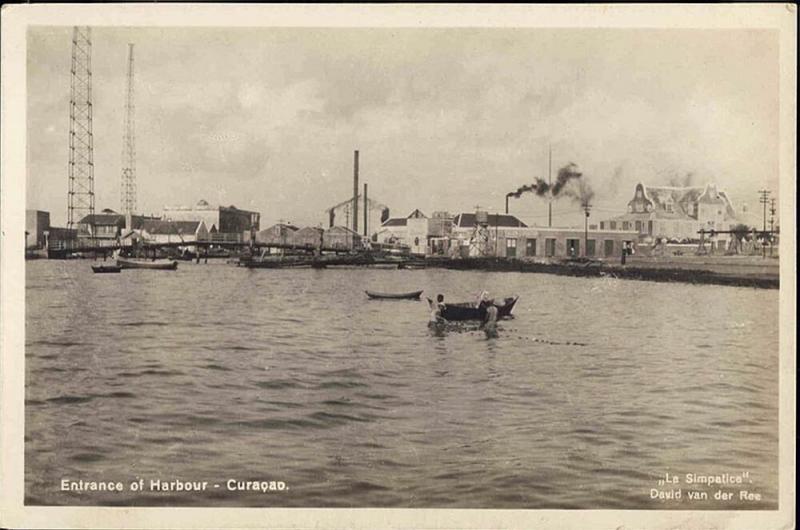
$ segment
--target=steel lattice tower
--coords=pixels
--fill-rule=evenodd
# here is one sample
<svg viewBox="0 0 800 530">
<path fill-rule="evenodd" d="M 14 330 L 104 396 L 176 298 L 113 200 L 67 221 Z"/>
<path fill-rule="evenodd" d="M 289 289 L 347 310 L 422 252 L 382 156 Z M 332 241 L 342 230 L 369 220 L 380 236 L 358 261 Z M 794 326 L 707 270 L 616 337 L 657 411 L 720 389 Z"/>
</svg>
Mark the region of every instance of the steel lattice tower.
<svg viewBox="0 0 800 530">
<path fill-rule="evenodd" d="M 136 210 L 135 153 L 135 117 L 134 94 L 134 65 L 133 44 L 128 44 L 128 62 L 123 141 L 121 185 L 120 191 L 121 195 L 121 209 L 123 214 L 133 214 Z"/>
<path fill-rule="evenodd" d="M 68 228 L 73 228 L 86 215 L 94 214 L 95 199 L 94 192 L 94 170 L 93 155 L 91 69 L 91 31 L 89 27 L 77 27 L 73 28 L 72 51 L 70 113 L 69 160 Z"/>
</svg>

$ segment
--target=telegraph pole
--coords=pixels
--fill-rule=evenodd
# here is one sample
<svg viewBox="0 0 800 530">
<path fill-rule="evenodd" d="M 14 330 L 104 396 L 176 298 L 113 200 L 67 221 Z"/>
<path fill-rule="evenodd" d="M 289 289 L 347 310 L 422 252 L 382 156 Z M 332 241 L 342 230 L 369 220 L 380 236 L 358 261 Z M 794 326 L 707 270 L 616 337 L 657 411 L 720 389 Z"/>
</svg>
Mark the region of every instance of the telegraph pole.
<svg viewBox="0 0 800 530">
<path fill-rule="evenodd" d="M 774 219 L 776 211 L 775 204 L 776 201 L 774 197 L 770 201 L 770 257 L 772 257 L 773 253 L 774 226 Z"/>
<path fill-rule="evenodd" d="M 766 213 L 767 203 L 769 202 L 768 197 L 771 191 L 764 189 L 759 190 L 760 197 L 759 201 L 763 206 L 763 219 L 762 234 L 762 238 L 766 238 Z M 765 258 L 766 256 L 766 240 L 762 240 L 762 257 Z"/>
<path fill-rule="evenodd" d="M 588 257 L 588 219 L 590 215 L 590 211 L 591 205 L 584 202 L 583 207 L 585 215 L 585 227 L 584 250 L 584 257 Z"/>
</svg>

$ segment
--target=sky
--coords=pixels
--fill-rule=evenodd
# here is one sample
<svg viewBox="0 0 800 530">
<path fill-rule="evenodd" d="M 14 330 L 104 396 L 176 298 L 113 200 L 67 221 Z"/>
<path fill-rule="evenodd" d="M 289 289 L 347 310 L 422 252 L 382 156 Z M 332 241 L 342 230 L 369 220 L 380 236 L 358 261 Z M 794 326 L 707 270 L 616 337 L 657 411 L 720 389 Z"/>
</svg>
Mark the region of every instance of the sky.
<svg viewBox="0 0 800 530">
<path fill-rule="evenodd" d="M 369 184 L 369 196 L 389 206 L 393 216 L 406 215 L 417 207 L 429 215 L 434 211 L 504 210 L 505 194 L 548 174 L 548 153 L 551 148 L 553 175 L 565 164 L 575 163 L 594 192 L 592 222 L 624 212 L 637 181 L 650 185 L 715 183 L 728 192 L 738 210 L 746 203 L 752 223 L 760 219 L 758 189 L 778 190 L 778 34 L 769 30 L 549 29 L 153 28 L 93 27 L 93 117 L 96 208 L 120 210 L 123 116 L 128 42 L 135 46 L 136 162 L 137 200 L 141 213 L 159 213 L 165 205 L 191 205 L 200 200 L 260 211 L 264 228 L 282 219 L 303 226 L 326 222 L 325 209 L 352 196 L 353 150 L 360 150 L 360 180 Z M 72 27 L 31 27 L 28 34 L 27 76 L 28 148 L 26 208 L 49 210 L 53 226 L 66 224 L 71 42 Z M 530 193 L 511 201 L 509 211 L 530 224 L 547 224 L 547 203 Z M 554 203 L 554 225 L 582 226 L 580 205 L 564 198 Z"/>
</svg>

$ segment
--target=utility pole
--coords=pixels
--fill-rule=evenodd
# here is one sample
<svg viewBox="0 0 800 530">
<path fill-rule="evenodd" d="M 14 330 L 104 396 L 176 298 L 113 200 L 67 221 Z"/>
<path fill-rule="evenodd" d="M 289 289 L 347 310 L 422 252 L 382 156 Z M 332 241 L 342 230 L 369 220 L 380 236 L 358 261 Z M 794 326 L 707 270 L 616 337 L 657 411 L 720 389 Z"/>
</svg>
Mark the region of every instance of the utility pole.
<svg viewBox="0 0 800 530">
<path fill-rule="evenodd" d="M 590 215 L 590 210 L 592 206 L 587 203 L 583 203 L 583 207 L 585 215 L 585 229 L 584 252 L 584 257 L 588 257 L 588 219 Z"/>
<path fill-rule="evenodd" d="M 72 47 L 70 107 L 69 155 L 68 175 L 69 179 L 67 228 L 74 229 L 85 215 L 89 215 L 91 236 L 94 237 L 94 224 L 93 217 L 95 204 L 92 119 L 93 111 L 91 83 L 92 79 L 91 56 L 91 29 L 87 27 L 75 27 L 73 28 Z"/>
<path fill-rule="evenodd" d="M 363 208 L 364 206 L 363 219 L 363 233 L 366 240 L 368 237 L 368 199 L 367 195 L 368 191 L 368 187 L 367 183 L 364 183 L 363 201 L 364 201 Z"/>
<path fill-rule="evenodd" d="M 774 221 L 776 210 L 775 205 L 776 199 L 772 198 L 770 201 L 770 258 L 773 254 L 774 227 Z"/>
<path fill-rule="evenodd" d="M 759 190 L 760 197 L 759 201 L 763 206 L 763 217 L 762 238 L 762 257 L 766 259 L 766 240 L 764 239 L 766 236 L 766 211 L 767 203 L 769 202 L 768 197 L 771 191 L 764 189 Z"/>
<path fill-rule="evenodd" d="M 130 215 L 134 214 L 137 207 L 136 202 L 135 153 L 135 116 L 134 93 L 134 65 L 133 44 L 129 43 L 128 48 L 127 83 L 126 89 L 122 163 L 121 186 L 120 190 L 121 198 L 121 209 L 123 214 Z M 129 230 L 133 227 L 125 227 Z"/>
<path fill-rule="evenodd" d="M 552 146 L 549 146 L 548 169 L 548 185 L 552 187 Z M 552 199 L 548 199 L 548 227 L 552 227 Z"/>
</svg>

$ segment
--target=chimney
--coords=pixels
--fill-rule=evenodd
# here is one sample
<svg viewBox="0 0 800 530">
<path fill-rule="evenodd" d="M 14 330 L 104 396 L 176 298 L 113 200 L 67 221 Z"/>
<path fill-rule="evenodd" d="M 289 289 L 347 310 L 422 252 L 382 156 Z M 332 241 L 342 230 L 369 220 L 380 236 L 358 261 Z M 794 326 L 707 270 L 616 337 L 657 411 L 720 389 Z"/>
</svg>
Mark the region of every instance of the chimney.
<svg viewBox="0 0 800 530">
<path fill-rule="evenodd" d="M 368 202 L 367 193 L 368 187 L 367 183 L 364 183 L 363 201 L 364 201 L 363 208 L 364 206 L 364 212 L 363 214 L 364 218 L 363 235 L 368 238 Z"/>
<path fill-rule="evenodd" d="M 353 209 L 353 224 L 352 228 L 354 232 L 358 233 L 358 205 L 359 183 L 359 151 L 355 149 L 354 154 L 354 176 Z"/>
</svg>

